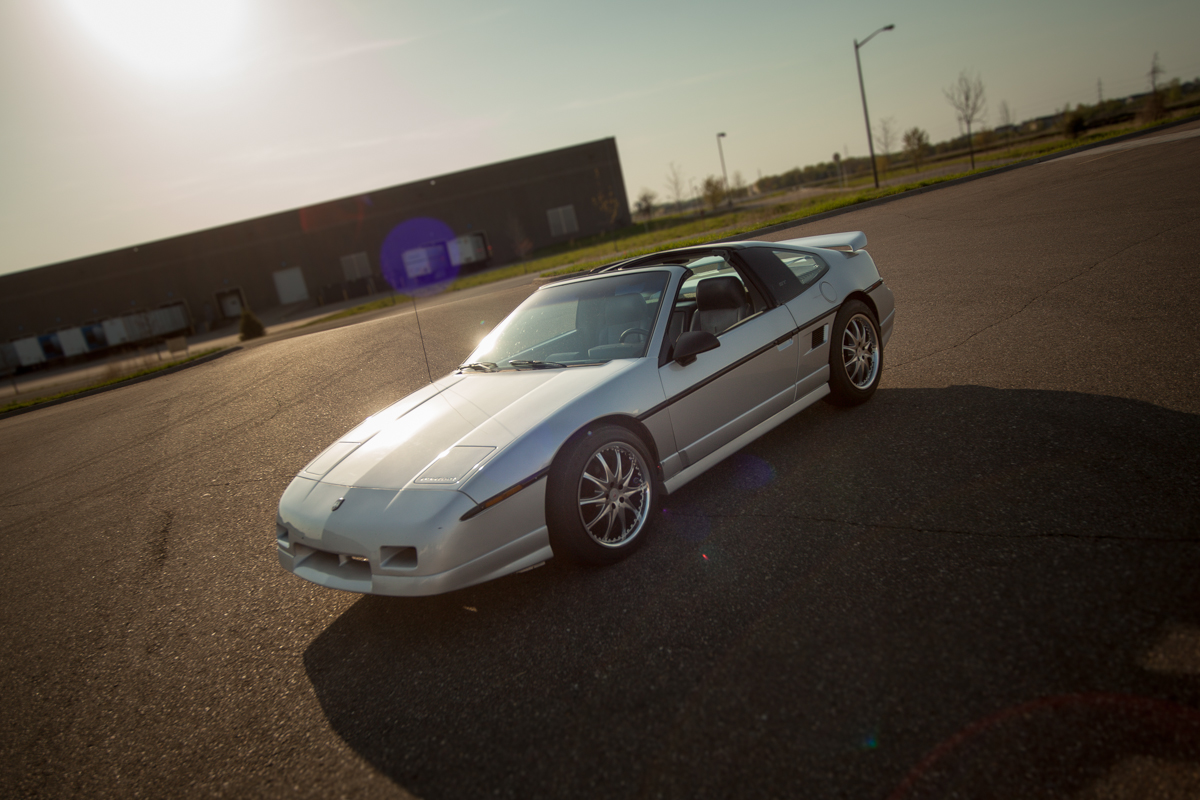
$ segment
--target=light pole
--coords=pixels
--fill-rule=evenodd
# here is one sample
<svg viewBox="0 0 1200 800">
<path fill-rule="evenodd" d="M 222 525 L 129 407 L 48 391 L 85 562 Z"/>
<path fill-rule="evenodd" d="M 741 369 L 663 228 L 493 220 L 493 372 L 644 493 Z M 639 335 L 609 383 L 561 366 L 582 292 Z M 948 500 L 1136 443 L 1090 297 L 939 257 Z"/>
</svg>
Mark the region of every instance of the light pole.
<svg viewBox="0 0 1200 800">
<path fill-rule="evenodd" d="M 722 146 L 721 139 L 725 137 L 727 133 L 721 132 L 716 135 L 720 158 L 722 166 L 723 178 L 723 186 L 726 193 L 728 206 L 732 206 L 732 198 L 729 192 L 729 187 Z"/>
<path fill-rule="evenodd" d="M 874 32 L 860 43 L 856 40 L 854 41 L 855 55 L 865 120 L 867 131 L 869 148 L 875 188 L 879 189 L 879 181 L 873 146 L 873 140 L 866 101 L 859 53 L 859 49 L 880 32 L 893 30 L 895 26 L 890 24 Z"/>
</svg>

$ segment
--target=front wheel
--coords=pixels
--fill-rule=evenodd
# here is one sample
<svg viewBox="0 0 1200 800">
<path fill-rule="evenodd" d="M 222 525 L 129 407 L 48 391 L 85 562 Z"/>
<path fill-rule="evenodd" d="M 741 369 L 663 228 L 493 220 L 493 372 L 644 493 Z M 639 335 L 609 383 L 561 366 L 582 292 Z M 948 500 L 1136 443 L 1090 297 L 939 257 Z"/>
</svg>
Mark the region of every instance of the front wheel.
<svg viewBox="0 0 1200 800">
<path fill-rule="evenodd" d="M 556 555 L 589 564 L 611 564 L 627 556 L 642 542 L 657 500 L 647 449 L 637 436 L 622 426 L 606 425 L 582 432 L 569 443 L 555 463 L 549 477 L 547 500 L 547 519 L 551 545 Z"/>
<path fill-rule="evenodd" d="M 836 316 L 830 346 L 830 401 L 837 405 L 848 406 L 863 403 L 873 395 L 881 379 L 883 355 L 878 325 L 870 308 L 861 301 L 851 300 L 843 305 Z"/>
</svg>

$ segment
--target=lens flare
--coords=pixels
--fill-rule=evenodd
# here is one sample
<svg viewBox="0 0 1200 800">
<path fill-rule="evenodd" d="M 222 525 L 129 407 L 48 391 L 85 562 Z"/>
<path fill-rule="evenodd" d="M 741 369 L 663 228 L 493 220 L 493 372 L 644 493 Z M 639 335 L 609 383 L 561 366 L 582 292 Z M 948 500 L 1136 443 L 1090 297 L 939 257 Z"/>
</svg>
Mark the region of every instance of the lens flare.
<svg viewBox="0 0 1200 800">
<path fill-rule="evenodd" d="M 729 460 L 735 472 L 733 485 L 736 490 L 743 491 L 752 491 L 763 488 L 776 480 L 776 474 L 772 465 L 763 459 L 746 453 L 737 453 Z"/>
<path fill-rule="evenodd" d="M 380 253 L 381 270 L 386 280 L 399 292 L 415 296 L 428 296 L 444 290 L 458 275 L 460 261 L 458 257 L 456 236 L 451 228 L 440 220 L 428 217 L 416 217 L 404 221 L 393 228 L 386 237 Z"/>
</svg>

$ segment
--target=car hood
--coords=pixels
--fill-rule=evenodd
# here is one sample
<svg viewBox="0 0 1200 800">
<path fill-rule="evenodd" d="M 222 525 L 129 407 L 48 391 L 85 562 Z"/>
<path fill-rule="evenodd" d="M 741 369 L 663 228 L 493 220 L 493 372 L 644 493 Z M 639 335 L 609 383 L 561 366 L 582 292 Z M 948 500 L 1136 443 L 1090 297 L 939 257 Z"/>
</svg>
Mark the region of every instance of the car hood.
<svg viewBox="0 0 1200 800">
<path fill-rule="evenodd" d="M 398 490 L 412 483 L 429 488 L 457 488 L 495 454 L 569 402 L 622 374 L 636 363 L 630 360 L 615 360 L 602 365 L 561 369 L 466 373 L 447 376 L 369 418 L 321 454 L 302 471 L 301 476 L 336 485 Z"/>
</svg>

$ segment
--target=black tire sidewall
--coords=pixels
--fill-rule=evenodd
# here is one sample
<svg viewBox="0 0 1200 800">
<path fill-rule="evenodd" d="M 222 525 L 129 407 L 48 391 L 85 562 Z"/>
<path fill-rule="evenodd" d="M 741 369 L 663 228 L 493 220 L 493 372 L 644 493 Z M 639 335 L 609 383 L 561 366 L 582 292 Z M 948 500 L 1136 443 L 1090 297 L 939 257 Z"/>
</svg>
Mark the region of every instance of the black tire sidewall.
<svg viewBox="0 0 1200 800">
<path fill-rule="evenodd" d="M 881 380 L 883 371 L 883 348 L 878 322 L 875 315 L 867 305 L 859 300 L 850 300 L 843 305 L 836 316 L 830 341 L 830 394 L 828 399 L 836 405 L 849 406 L 860 404 L 867 401 L 874 394 Z M 876 338 L 878 367 L 873 382 L 866 389 L 860 389 L 851 382 L 847 373 L 842 353 L 842 339 L 849 321 L 855 316 L 861 314 L 870 320 Z"/>
<path fill-rule="evenodd" d="M 646 446 L 636 434 L 622 426 L 610 424 L 586 428 L 571 438 L 556 457 L 548 477 L 546 504 L 546 517 L 551 546 L 555 556 L 577 563 L 599 565 L 614 563 L 628 556 L 641 545 L 654 518 L 659 500 L 659 493 L 654 480 L 653 463 Z M 584 528 L 579 512 L 577 494 L 582 472 L 592 457 L 603 448 L 618 441 L 637 450 L 645 466 L 645 478 L 650 488 L 650 501 L 646 519 L 642 527 L 632 539 L 616 547 L 606 547 L 594 541 Z"/>
</svg>

